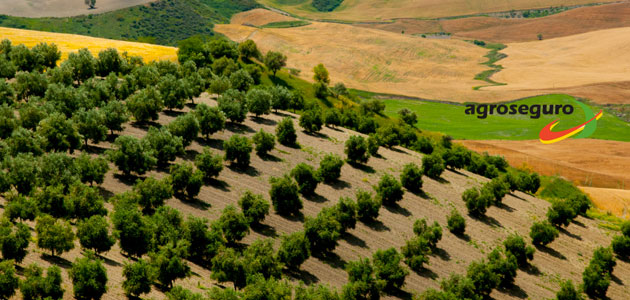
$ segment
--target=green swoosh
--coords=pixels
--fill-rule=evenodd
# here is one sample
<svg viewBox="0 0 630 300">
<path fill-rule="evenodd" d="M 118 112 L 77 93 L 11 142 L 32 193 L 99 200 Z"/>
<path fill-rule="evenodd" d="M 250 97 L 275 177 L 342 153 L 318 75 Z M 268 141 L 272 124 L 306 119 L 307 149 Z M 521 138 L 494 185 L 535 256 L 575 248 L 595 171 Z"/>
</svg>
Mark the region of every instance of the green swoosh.
<svg viewBox="0 0 630 300">
<path fill-rule="evenodd" d="M 595 131 L 597 127 L 597 120 L 593 120 L 593 122 L 588 123 L 585 127 L 583 131 L 576 136 L 574 137 L 577 138 L 586 138 L 592 135 Z M 584 111 L 585 117 L 585 121 L 587 121 L 594 117 L 595 114 L 593 112 L 587 105 L 581 102 L 574 99 L 572 100 L 577 103 L 582 109 Z"/>
</svg>

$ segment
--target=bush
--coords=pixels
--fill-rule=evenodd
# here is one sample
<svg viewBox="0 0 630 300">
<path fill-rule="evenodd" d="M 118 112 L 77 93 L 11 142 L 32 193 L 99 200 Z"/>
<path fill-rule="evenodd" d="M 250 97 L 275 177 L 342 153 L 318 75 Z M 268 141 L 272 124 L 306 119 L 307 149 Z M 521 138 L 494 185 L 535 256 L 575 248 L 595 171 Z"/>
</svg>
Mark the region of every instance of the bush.
<svg viewBox="0 0 630 300">
<path fill-rule="evenodd" d="M 461 216 L 457 210 L 453 209 L 448 217 L 447 222 L 447 227 L 451 233 L 458 235 L 460 235 L 464 234 L 466 225 L 466 222 L 463 216 Z"/>
<path fill-rule="evenodd" d="M 127 109 L 135 119 L 136 122 L 145 122 L 151 120 L 156 121 L 159 117 L 159 112 L 162 111 L 164 104 L 159 91 L 152 87 L 147 87 L 132 95 L 125 101 Z"/>
<path fill-rule="evenodd" d="M 610 274 L 604 271 L 599 265 L 595 264 L 590 264 L 584 271 L 582 275 L 583 281 L 583 291 L 591 298 L 597 299 L 606 297 L 606 293 L 610 284 Z"/>
<path fill-rule="evenodd" d="M 337 240 L 339 239 L 342 228 L 340 224 L 335 217 L 334 209 L 329 208 L 323 208 L 318 214 L 316 218 L 306 218 L 304 225 L 304 231 L 306 236 L 310 243 L 310 248 L 312 253 L 318 253 L 320 254 L 333 251 L 337 245 Z"/>
<path fill-rule="evenodd" d="M 421 237 L 426 240 L 427 244 L 431 249 L 436 249 L 437 243 L 441 240 L 442 236 L 442 230 L 440 225 L 436 221 L 430 226 L 427 225 L 426 219 L 422 218 L 424 219 L 419 219 L 414 222 L 413 227 L 413 231 L 417 236 Z"/>
<path fill-rule="evenodd" d="M 384 288 L 387 290 L 393 290 L 400 289 L 403 285 L 406 277 L 409 273 L 408 270 L 401 266 L 400 264 L 402 257 L 393 247 L 386 250 L 377 250 L 373 255 L 373 261 L 375 272 L 375 276 L 377 280 L 384 280 L 385 284 Z"/>
<path fill-rule="evenodd" d="M 187 187 L 190 179 L 193 173 L 193 165 L 189 163 L 183 162 L 178 164 L 174 164 L 169 168 L 170 178 L 170 183 L 172 186 L 172 191 L 176 194 L 183 194 Z"/>
<path fill-rule="evenodd" d="M 218 253 L 220 247 L 222 247 L 225 243 L 222 230 L 219 223 L 215 221 L 210 225 L 212 229 L 208 230 L 208 221 L 204 218 L 197 218 L 190 216 L 184 224 L 183 237 L 190 245 L 188 251 L 190 260 L 195 262 L 203 266 L 210 266 L 211 259 Z"/>
<path fill-rule="evenodd" d="M 160 246 L 158 252 L 150 252 L 151 264 L 155 271 L 157 280 L 164 286 L 168 288 L 172 288 L 172 282 L 180 278 L 184 278 L 190 275 L 190 268 L 184 259 L 187 255 L 188 241 L 179 241 L 176 245 L 172 242 L 170 242 L 164 246 Z"/>
<path fill-rule="evenodd" d="M 629 237 L 630 237 L 630 221 L 626 221 L 622 223 L 621 227 L 621 231 L 624 236 Z"/>
<path fill-rule="evenodd" d="M 366 163 L 369 158 L 368 146 L 366 141 L 363 137 L 359 136 L 351 136 L 345 143 L 345 151 L 344 151 L 347 156 L 348 161 L 356 163 Z"/>
<path fill-rule="evenodd" d="M 229 281 L 233 282 L 236 288 L 243 288 L 246 284 L 245 261 L 234 249 L 222 247 L 217 254 L 217 255 L 212 258 L 212 270 L 211 277 L 219 282 L 224 282 Z"/>
<path fill-rule="evenodd" d="M 346 266 L 346 270 L 348 274 L 348 279 L 349 283 L 344 286 L 343 289 L 342 299 L 380 299 L 380 293 L 386 283 L 382 280 L 376 280 L 374 273 L 374 268 L 368 258 L 349 262 Z"/>
<path fill-rule="evenodd" d="M 320 131 L 323 125 L 323 119 L 321 110 L 318 108 L 312 108 L 303 112 L 299 119 L 299 125 L 307 132 L 312 133 Z"/>
<path fill-rule="evenodd" d="M 616 264 L 612 249 L 609 247 L 606 248 L 602 247 L 598 247 L 594 252 L 590 264 L 593 265 L 599 265 L 603 271 L 611 274 Z"/>
<path fill-rule="evenodd" d="M 132 263 L 125 263 L 122 274 L 125 278 L 122 284 L 122 286 L 127 296 L 133 296 L 137 297 L 144 293 L 150 293 L 153 282 L 155 279 L 155 274 L 151 265 L 146 260 L 140 259 Z"/>
<path fill-rule="evenodd" d="M 55 300 L 63 298 L 64 290 L 62 287 L 61 269 L 56 266 L 49 266 L 44 277 L 42 268 L 35 264 L 30 264 L 24 271 L 25 279 L 20 282 L 20 292 L 22 293 L 23 299 L 27 300 L 40 299 L 48 299 Z"/>
<path fill-rule="evenodd" d="M 557 292 L 555 300 L 584 300 L 584 298 L 580 291 L 576 290 L 576 289 L 571 280 L 566 280 L 568 281 L 563 281 L 561 284 L 561 289 Z"/>
<path fill-rule="evenodd" d="M 238 91 L 233 89 L 229 89 L 222 93 L 218 100 L 218 108 L 225 114 L 226 118 L 232 122 L 239 123 L 243 122 L 245 119 L 248 111 L 247 104 L 242 93 Z"/>
<path fill-rule="evenodd" d="M 408 190 L 414 193 L 420 192 L 423 184 L 422 177 L 422 171 L 417 165 L 413 163 L 409 163 L 404 166 L 402 173 L 400 177 L 402 185 Z"/>
<path fill-rule="evenodd" d="M 369 222 L 375 220 L 378 216 L 381 205 L 381 201 L 377 198 L 373 198 L 371 193 L 360 189 L 356 191 L 357 205 L 357 215 L 359 219 L 364 222 Z"/>
<path fill-rule="evenodd" d="M 217 177 L 223 168 L 223 158 L 220 154 L 215 155 L 209 147 L 205 147 L 202 152 L 196 156 L 195 161 L 195 165 L 197 169 L 203 172 L 203 178 L 207 184 L 213 177 Z"/>
<path fill-rule="evenodd" d="M 557 229 L 547 221 L 542 222 L 538 222 L 534 223 L 531 227 L 530 236 L 534 245 L 540 245 L 545 246 L 554 241 L 558 237 L 559 233 Z"/>
<path fill-rule="evenodd" d="M 567 201 L 555 201 L 549 209 L 547 213 L 547 217 L 550 223 L 556 226 L 566 226 L 572 221 L 576 214 L 573 209 Z"/>
<path fill-rule="evenodd" d="M 458 274 L 451 274 L 447 279 L 443 279 L 440 284 L 441 289 L 448 295 L 454 297 L 454 299 L 466 299 L 477 300 L 481 297 L 476 293 L 475 288 L 473 281 L 469 278 L 465 276 Z M 443 299 L 438 298 L 434 300 L 452 300 L 448 297 Z M 423 300 L 428 300 L 431 298 L 427 298 Z"/>
<path fill-rule="evenodd" d="M 121 136 L 115 139 L 115 150 L 109 150 L 105 152 L 109 160 L 115 164 L 125 175 L 129 175 L 133 171 L 139 174 L 143 174 L 150 169 L 157 163 L 157 159 L 154 157 L 154 153 L 151 147 L 147 141 L 142 140 L 129 136 Z"/>
<path fill-rule="evenodd" d="M 45 215 L 36 219 L 37 224 L 36 225 L 35 230 L 37 234 L 37 246 L 42 249 L 50 250 L 53 256 L 70 250 L 74 248 L 74 234 L 71 225 L 67 222 L 59 219 L 55 220 L 52 216 Z"/>
<path fill-rule="evenodd" d="M 368 151 L 371 156 L 378 156 L 378 151 L 380 147 L 380 141 L 377 135 L 373 134 L 370 134 L 367 140 L 368 147 Z"/>
<path fill-rule="evenodd" d="M 200 127 L 198 122 L 196 118 L 193 113 L 188 113 L 182 116 L 178 116 L 175 120 L 168 124 L 168 128 L 170 132 L 174 135 L 182 138 L 182 143 L 184 148 L 190 145 L 195 139 L 198 135 Z"/>
<path fill-rule="evenodd" d="M 297 134 L 293 125 L 293 121 L 289 116 L 281 120 L 276 127 L 276 136 L 280 144 L 291 147 L 296 145 Z"/>
<path fill-rule="evenodd" d="M 272 278 L 281 278 L 281 265 L 275 253 L 273 245 L 273 239 L 265 239 L 263 240 L 259 239 L 255 241 L 243 251 L 243 259 L 248 262 L 245 266 L 246 273 L 250 276 L 261 276 L 267 279 Z"/>
<path fill-rule="evenodd" d="M 138 195 L 138 202 L 145 212 L 153 212 L 157 208 L 163 205 L 165 201 L 173 196 L 173 188 L 170 182 L 166 180 L 158 180 L 152 177 L 148 177 L 144 180 L 138 179 L 132 190 Z"/>
<path fill-rule="evenodd" d="M 328 109 L 324 114 L 324 122 L 326 126 L 334 127 L 343 125 L 341 123 L 341 115 L 338 109 L 334 108 L 330 109 Z"/>
<path fill-rule="evenodd" d="M 265 132 L 262 128 L 260 131 L 256 133 L 253 137 L 253 141 L 256 146 L 255 147 L 256 152 L 259 156 L 263 156 L 268 155 L 269 152 L 274 149 L 275 145 L 275 137 L 273 134 Z"/>
<path fill-rule="evenodd" d="M 436 179 L 440 177 L 443 172 L 445 168 L 443 159 L 439 154 L 435 153 L 430 155 L 425 155 L 422 160 L 423 174 L 429 177 Z"/>
<path fill-rule="evenodd" d="M 431 251 L 428 242 L 422 237 L 417 236 L 407 241 L 405 245 L 401 248 L 401 252 L 404 258 L 405 263 L 409 266 L 409 268 L 417 272 L 421 271 L 423 267 L 429 260 L 428 256 Z"/>
<path fill-rule="evenodd" d="M 490 265 L 484 261 L 474 261 L 468 266 L 467 271 L 467 276 L 472 282 L 475 288 L 475 294 L 483 296 L 487 296 L 491 293 L 493 289 L 497 287 L 500 282 L 500 278 L 498 274 L 494 273 Z"/>
<path fill-rule="evenodd" d="M 341 175 L 341 169 L 344 163 L 342 159 L 337 155 L 330 153 L 325 155 L 323 159 L 320 162 L 319 168 L 317 172 L 318 177 L 324 182 L 328 183 L 332 183 L 336 181 Z"/>
<path fill-rule="evenodd" d="M 532 246 L 526 246 L 524 239 L 520 235 L 516 234 L 511 234 L 513 235 L 508 236 L 504 242 L 503 242 L 506 252 L 511 254 L 515 256 L 520 267 L 527 265 L 529 260 L 532 260 L 535 250 Z"/>
<path fill-rule="evenodd" d="M 2 219 L 0 222 L 0 247 L 3 260 L 13 260 L 20 264 L 28 252 L 29 241 L 31 237 L 30 230 L 28 226 L 22 223 L 13 224 L 7 219 Z"/>
<path fill-rule="evenodd" d="M 303 163 L 299 163 L 292 170 L 290 174 L 296 181 L 299 187 L 299 192 L 303 195 L 312 195 L 314 192 L 319 182 L 319 180 L 313 167 L 307 164 Z"/>
<path fill-rule="evenodd" d="M 269 213 L 269 203 L 265 200 L 261 194 L 255 194 L 248 190 L 241 196 L 238 202 L 239 205 L 250 225 L 258 224 L 265 219 L 265 218 Z"/>
<path fill-rule="evenodd" d="M 289 108 L 291 103 L 292 94 L 286 87 L 279 85 L 274 85 L 270 90 L 272 97 L 272 108 L 276 110 L 276 113 L 278 109 L 285 110 Z"/>
<path fill-rule="evenodd" d="M 498 286 L 503 287 L 509 287 L 512 285 L 517 274 L 518 264 L 517 260 L 512 254 L 501 251 L 497 246 L 488 256 L 488 265 L 493 273 L 497 274 L 499 278 L 498 282 Z"/>
<path fill-rule="evenodd" d="M 278 251 L 278 259 L 287 266 L 288 269 L 296 270 L 300 268 L 301 264 L 305 262 L 310 256 L 310 246 L 309 241 L 306 237 L 304 232 L 300 231 L 282 237 L 282 241 L 280 247 Z"/>
<path fill-rule="evenodd" d="M 243 239 L 249 232 L 249 224 L 248 220 L 243 213 L 239 212 L 234 206 L 228 205 L 223 211 L 218 221 L 221 228 L 224 234 L 225 239 L 230 243 L 234 243 L 239 241 Z"/>
<path fill-rule="evenodd" d="M 95 215 L 84 221 L 81 221 L 78 225 L 77 232 L 77 236 L 82 247 L 86 249 L 91 249 L 97 253 L 108 252 L 115 243 L 115 239 L 109 234 L 109 224 L 103 216 Z"/>
<path fill-rule="evenodd" d="M 585 216 L 587 211 L 591 206 L 591 202 L 589 198 L 585 195 L 583 194 L 578 194 L 573 196 L 567 200 L 575 212 L 576 213 L 580 215 Z"/>
<path fill-rule="evenodd" d="M 93 185 L 94 183 L 98 184 L 102 184 L 104 180 L 105 175 L 109 169 L 109 166 L 107 162 L 104 158 L 100 156 L 92 160 L 89 155 L 83 152 L 80 156 L 75 159 L 75 164 L 78 173 L 80 177 L 81 182 L 86 183 Z"/>
<path fill-rule="evenodd" d="M 288 175 L 284 176 L 279 178 L 273 177 L 270 180 L 271 188 L 269 193 L 275 211 L 281 215 L 298 215 L 303 206 L 303 205 L 298 193 L 299 187 Z"/>
<path fill-rule="evenodd" d="M 225 128 L 226 117 L 224 113 L 217 107 L 211 107 L 207 105 L 202 103 L 197 105 L 194 111 L 194 114 L 199 124 L 201 134 L 205 135 L 206 139 L 208 139 L 210 135 L 222 130 Z"/>
<path fill-rule="evenodd" d="M 378 197 L 384 205 L 391 205 L 403 199 L 404 192 L 401 184 L 394 176 L 388 174 L 384 174 L 378 184 L 375 188 Z"/>
<path fill-rule="evenodd" d="M 485 215 L 489 203 L 486 201 L 487 197 L 482 196 L 478 188 L 472 188 L 466 189 L 462 195 L 462 199 L 466 204 L 467 209 L 469 214 L 476 217 L 480 217 Z"/>
<path fill-rule="evenodd" d="M 235 165 L 240 168 L 245 168 L 249 166 L 250 162 L 250 153 L 252 152 L 252 148 L 251 141 L 246 137 L 238 135 L 233 135 L 226 141 L 224 141 L 225 160 L 230 161 Z"/>
<path fill-rule="evenodd" d="M 630 257 L 630 237 L 618 235 L 613 238 L 612 242 L 612 246 L 613 250 L 618 256 L 628 258 L 626 257 Z"/>
<path fill-rule="evenodd" d="M 357 214 L 357 204 L 351 199 L 347 197 L 341 197 L 338 203 L 334 206 L 335 212 L 334 212 L 336 220 L 341 224 L 342 232 L 348 231 L 346 230 L 350 229 L 354 229 L 356 224 Z"/>
<path fill-rule="evenodd" d="M 497 177 L 488 182 L 484 185 L 482 189 L 486 189 L 494 196 L 493 199 L 493 204 L 498 205 L 503 202 L 502 201 L 503 197 L 509 192 L 509 184 L 504 181 L 503 181 L 501 177 Z"/>
<path fill-rule="evenodd" d="M 148 251 L 149 243 L 151 239 L 151 231 L 150 224 L 138 209 L 133 197 L 130 193 L 124 193 L 116 196 L 117 200 L 113 214 L 111 218 L 119 241 L 120 247 L 123 251 L 129 255 L 140 257 Z"/>
<path fill-rule="evenodd" d="M 434 149 L 431 139 L 423 136 L 418 139 L 414 146 L 414 149 L 424 154 L 429 154 L 433 153 L 433 149 Z"/>
<path fill-rule="evenodd" d="M 108 279 L 106 270 L 101 261 L 96 259 L 90 255 L 90 256 L 78 259 L 72 264 L 72 267 L 69 272 L 69 275 L 72 281 L 74 289 L 74 297 L 77 299 L 100 299 L 107 290 L 107 283 Z"/>
<path fill-rule="evenodd" d="M 247 105 L 250 112 L 254 114 L 257 118 L 261 115 L 265 114 L 269 114 L 271 111 L 271 105 L 272 95 L 265 90 L 259 88 L 255 88 L 251 90 L 246 94 Z"/>
<path fill-rule="evenodd" d="M 0 263 L 0 298 L 5 299 L 10 299 L 14 295 L 19 283 L 19 279 L 16 275 L 16 271 L 14 265 L 13 267 L 14 261 L 12 260 L 5 260 Z"/>
<path fill-rule="evenodd" d="M 406 108 L 404 108 L 400 110 L 399 109 L 398 114 L 400 119 L 407 124 L 411 126 L 414 126 L 417 122 L 417 117 L 416 113 Z"/>
</svg>

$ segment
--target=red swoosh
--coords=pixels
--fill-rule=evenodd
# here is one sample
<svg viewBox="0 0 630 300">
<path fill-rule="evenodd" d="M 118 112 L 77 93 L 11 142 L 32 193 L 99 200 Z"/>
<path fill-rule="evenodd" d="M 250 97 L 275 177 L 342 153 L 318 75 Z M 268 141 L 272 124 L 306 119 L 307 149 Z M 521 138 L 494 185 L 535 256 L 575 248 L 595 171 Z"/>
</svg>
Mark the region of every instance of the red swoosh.
<svg viewBox="0 0 630 300">
<path fill-rule="evenodd" d="M 592 121 L 600 118 L 603 112 L 601 109 L 600 112 L 592 118 L 584 123 L 575 127 L 561 131 L 557 132 L 553 132 L 552 129 L 560 121 L 556 120 L 547 125 L 541 130 L 539 135 L 540 139 L 543 143 L 553 143 L 571 136 L 577 133 L 583 129 L 585 125 Z"/>
</svg>

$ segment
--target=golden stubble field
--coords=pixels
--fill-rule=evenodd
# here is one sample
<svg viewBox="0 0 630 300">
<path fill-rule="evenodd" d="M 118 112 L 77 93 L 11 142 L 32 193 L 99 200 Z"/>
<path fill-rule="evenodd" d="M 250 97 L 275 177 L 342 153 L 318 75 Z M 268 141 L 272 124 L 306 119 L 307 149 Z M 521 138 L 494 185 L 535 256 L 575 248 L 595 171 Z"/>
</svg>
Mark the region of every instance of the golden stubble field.
<svg viewBox="0 0 630 300">
<path fill-rule="evenodd" d="M 14 45 L 23 44 L 30 48 L 39 43 L 53 43 L 57 45 L 62 54 L 61 60 L 64 60 L 70 52 L 75 52 L 83 48 L 88 48 L 95 57 L 100 51 L 109 48 L 115 48 L 121 53 L 125 51 L 131 56 L 142 56 L 144 61 L 163 60 L 177 61 L 177 48 L 143 43 L 132 42 L 90 37 L 80 35 L 56 33 L 0 27 L 0 39 L 9 39 Z"/>
<path fill-rule="evenodd" d="M 356 228 L 343 235 L 333 255 L 328 258 L 310 258 L 302 267 L 300 272 L 289 276 L 295 281 L 301 280 L 307 283 L 326 283 L 338 288 L 348 281 L 343 266 L 346 262 L 369 256 L 377 250 L 392 247 L 400 248 L 413 235 L 412 225 L 417 218 L 426 218 L 430 222 L 436 221 L 445 228 L 447 215 L 454 208 L 465 214 L 467 238 L 458 238 L 446 230 L 435 254 L 431 255 L 427 270 L 419 274 L 412 272 L 407 278 L 404 290 L 411 293 L 421 292 L 430 287 L 436 288 L 440 279 L 452 273 L 464 273 L 467 265 L 474 260 L 480 259 L 508 235 L 515 232 L 527 237 L 531 223 L 543 219 L 550 203 L 519 192 L 506 196 L 502 207 L 490 207 L 487 220 L 482 221 L 468 217 L 461 196 L 464 190 L 472 186 L 478 186 L 489 179 L 464 171 L 454 172 L 446 171 L 441 182 L 425 178 L 423 189 L 428 196 L 415 195 L 408 192 L 396 207 L 381 208 L 377 223 L 368 225 L 358 223 Z M 298 130 L 298 139 L 301 149 L 279 146 L 271 152 L 272 158 L 264 161 L 252 153 L 252 167 L 244 172 L 225 167 L 218 179 L 219 185 L 203 187 L 196 202 L 183 202 L 174 198 L 167 201 L 167 205 L 178 209 L 185 215 L 193 215 L 214 220 L 228 204 L 236 205 L 238 198 L 247 188 L 268 198 L 270 176 L 280 176 L 302 162 L 316 166 L 325 153 L 334 153 L 343 156 L 343 143 L 349 136 L 358 134 L 345 129 L 324 128 L 319 135 L 308 135 Z M 549 247 L 536 252 L 531 268 L 518 271 L 515 288 L 492 292 L 493 299 L 551 298 L 559 288 L 560 280 L 569 279 L 580 283 L 582 273 L 596 246 L 610 244 L 612 233 L 598 226 L 599 221 L 578 217 L 577 222 L 567 227 Z M 316 190 L 316 196 L 304 200 L 304 217 L 314 217 L 323 207 L 334 205 L 341 196 L 353 197 L 358 188 L 371 190 L 385 172 L 398 176 L 404 164 L 411 162 L 421 164 L 421 155 L 401 148 L 379 150 L 382 157 L 370 159 L 366 168 L 358 169 L 344 164 L 340 183 L 332 185 L 320 184 Z M 296 116 L 285 111 L 255 120 L 250 117 L 242 126 L 230 126 L 224 131 L 213 135 L 209 141 L 198 138 L 176 162 L 192 161 L 205 145 L 222 154 L 222 141 L 237 133 L 251 136 L 260 129 L 273 133 L 275 125 L 282 117 L 291 116 L 297 124 Z M 261 238 L 276 238 L 275 245 L 279 245 L 278 236 L 303 229 L 302 218 L 284 218 L 272 212 L 264 221 L 264 230 L 252 231 L 243 242 L 247 244 Z M 45 267 L 53 263 L 62 266 L 66 293 L 64 299 L 72 299 L 72 287 L 67 275 L 70 263 L 81 254 L 77 240 L 77 248 L 56 258 L 46 256 L 32 245 L 23 265 L 36 263 Z M 127 260 L 116 246 L 104 256 L 109 279 L 108 292 L 102 299 L 123 299 L 122 282 L 122 266 Z M 626 284 L 630 274 L 630 263 L 619 260 L 607 295 L 612 299 L 623 299 L 630 291 Z M 218 283 L 210 279 L 210 271 L 192 264 L 193 276 L 175 283 L 199 292 Z M 114 175 L 119 173 L 113 165 L 101 189 L 106 197 L 129 190 L 131 181 Z M 127 124 L 123 134 L 141 137 L 146 134 L 146 127 Z M 180 112 L 160 114 L 158 124 L 168 124 Z M 92 145 L 92 153 L 99 153 L 111 147 L 108 142 Z M 145 298 L 164 299 L 163 293 L 154 288 Z M 165 177 L 168 173 L 154 170 L 143 176 Z M 195 101 L 216 105 L 205 93 L 202 98 Z M 396 299 L 387 295 L 384 299 Z M 1 197 L 0 204 L 6 204 Z"/>
<path fill-rule="evenodd" d="M 260 0 L 259 2 L 272 7 L 277 7 L 294 14 L 313 19 L 329 19 L 351 21 L 381 21 L 396 18 L 434 18 L 475 14 L 537 8 L 545 8 L 562 5 L 567 6 L 602 2 L 594 0 L 515 0 L 510 1 L 492 0 L 344 0 L 340 6 L 331 12 L 318 12 L 311 5 L 311 0 L 293 1 L 294 5 L 277 4 L 285 1 L 271 0 Z"/>
<path fill-rule="evenodd" d="M 95 8 L 90 10 L 83 0 L 39 0 L 35 1 L 23 0 L 0 0 L 0 14 L 24 17 L 65 17 L 89 14 L 97 14 L 120 9 L 137 5 L 145 4 L 156 0 L 100 0 L 96 1 Z"/>
</svg>

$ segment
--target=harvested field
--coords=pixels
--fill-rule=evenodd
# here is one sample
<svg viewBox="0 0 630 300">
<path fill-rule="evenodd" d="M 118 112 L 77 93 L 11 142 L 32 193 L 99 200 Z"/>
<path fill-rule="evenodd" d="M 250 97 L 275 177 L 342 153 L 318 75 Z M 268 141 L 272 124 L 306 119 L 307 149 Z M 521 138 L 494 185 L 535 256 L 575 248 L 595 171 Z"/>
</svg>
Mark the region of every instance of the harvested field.
<svg viewBox="0 0 630 300">
<path fill-rule="evenodd" d="M 0 0 L 0 14 L 24 17 L 65 17 L 90 14 L 97 14 L 152 2 L 156 0 L 98 0 L 94 9 L 90 9 L 85 5 L 83 1 L 71 0 L 46 0 L 30 1 L 22 0 L 18 1 L 14 0 Z"/>
<path fill-rule="evenodd" d="M 576 185 L 618 189 L 630 189 L 630 173 L 627 172 L 630 165 L 630 143 L 613 141 L 586 139 L 568 139 L 561 142 L 550 144 L 542 144 L 539 140 L 516 141 L 506 141 L 496 140 L 482 141 L 464 140 L 458 141 L 467 147 L 478 152 L 487 152 L 491 154 L 504 156 L 512 166 L 526 165 L 544 175 L 560 175 L 575 183 Z"/>
<path fill-rule="evenodd" d="M 613 189 L 589 187 L 580 186 L 579 188 L 587 194 L 588 194 L 596 206 L 602 210 L 609 212 L 617 216 L 619 216 L 625 219 L 630 219 L 630 190 Z"/>
<path fill-rule="evenodd" d="M 23 44 L 28 47 L 32 47 L 39 43 L 55 43 L 62 53 L 62 61 L 66 58 L 68 53 L 77 51 L 82 48 L 88 48 L 95 56 L 102 50 L 109 48 L 115 48 L 121 53 L 126 51 L 131 56 L 142 56 L 145 61 L 162 60 L 177 61 L 177 48 L 143 43 L 122 41 L 68 34 L 55 33 L 0 27 L 0 39 L 9 39 L 14 45 Z"/>
<path fill-rule="evenodd" d="M 512 1 L 478 0 L 471 1 L 463 0 L 451 0 L 447 1 L 433 0 L 344 0 L 340 6 L 331 12 L 318 12 L 312 6 L 310 0 L 295 0 L 291 1 L 269 0 L 258 1 L 269 6 L 278 8 L 297 15 L 313 19 L 329 19 L 349 21 L 371 21 L 386 20 L 396 18 L 434 18 L 465 15 L 526 9 L 545 8 L 562 5 L 567 6 L 601 2 L 594 0 L 571 0 L 567 1 L 557 0 L 516 0 Z"/>
<path fill-rule="evenodd" d="M 483 89 L 499 91 L 515 91 L 534 88 L 538 89 L 565 88 L 598 83 L 622 82 L 627 80 L 630 75 L 630 71 L 625 63 L 619 63 L 630 60 L 630 52 L 624 50 L 630 46 L 630 28 L 617 28 L 597 31 L 565 37 L 540 41 L 508 44 L 507 48 L 501 51 L 508 56 L 499 62 L 505 68 L 491 77 L 495 81 L 507 83 L 507 85 L 487 87 Z"/>
<path fill-rule="evenodd" d="M 278 13 L 265 9 L 258 8 L 244 12 L 234 15 L 231 19 L 231 24 L 235 24 L 242 25 L 250 24 L 256 26 L 262 26 L 271 23 L 275 22 L 294 21 L 298 19 Z"/>
<path fill-rule="evenodd" d="M 310 258 L 299 273 L 291 275 L 295 281 L 301 280 L 307 283 L 326 283 L 340 288 L 348 279 L 343 267 L 346 262 L 369 256 L 378 249 L 402 246 L 406 240 L 413 236 L 412 225 L 417 218 L 426 217 L 429 222 L 438 221 L 445 228 L 447 215 L 453 207 L 464 213 L 466 209 L 460 195 L 467 188 L 479 185 L 489 179 L 464 171 L 458 172 L 445 171 L 442 182 L 425 178 L 423 189 L 427 195 L 421 196 L 407 192 L 397 206 L 381 208 L 377 223 L 367 225 L 358 223 L 356 228 L 343 235 L 333 255 L 326 258 Z M 517 232 L 526 237 L 532 222 L 543 218 L 550 203 L 519 192 L 505 197 L 501 208 L 491 207 L 488 212 L 488 218 L 482 221 L 465 216 L 467 224 L 467 238 L 458 238 L 445 230 L 443 239 L 438 243 L 438 250 L 431 257 L 426 271 L 419 274 L 412 272 L 406 279 L 405 291 L 411 293 L 421 292 L 430 287 L 438 287 L 438 280 L 453 272 L 462 274 L 470 262 L 481 258 L 511 233 Z M 166 204 L 178 209 L 185 215 L 193 215 L 215 220 L 226 205 L 236 203 L 239 196 L 247 189 L 268 196 L 269 177 L 282 175 L 301 162 L 316 166 L 323 155 L 330 152 L 343 156 L 343 141 L 355 133 L 345 129 L 324 128 L 318 135 L 307 135 L 299 130 L 298 139 L 301 149 L 279 146 L 271 152 L 272 159 L 263 160 L 252 153 L 252 166 L 244 172 L 227 167 L 221 173 L 217 184 L 203 187 L 197 201 L 190 203 L 171 198 Z M 599 221 L 577 217 L 581 225 L 572 224 L 547 248 L 536 252 L 531 268 L 519 271 L 514 288 L 491 293 L 494 299 L 540 299 L 553 297 L 562 279 L 571 279 L 575 282 L 581 282 L 581 273 L 597 246 L 610 243 L 610 232 L 597 226 Z M 340 196 L 353 196 L 358 188 L 370 190 L 384 172 L 398 175 L 404 164 L 411 162 L 421 164 L 421 155 L 401 148 L 391 150 L 380 149 L 381 158 L 371 158 L 366 167 L 359 169 L 346 164 L 342 169 L 341 181 L 333 185 L 319 184 L 315 196 L 304 200 L 304 217 L 314 217 L 322 208 L 335 204 Z M 297 117 L 285 111 L 255 120 L 249 118 L 242 126 L 230 126 L 223 132 L 213 135 L 210 140 L 197 139 L 177 161 L 192 161 L 205 145 L 222 154 L 222 141 L 236 133 L 250 136 L 261 128 L 272 133 L 276 123 L 284 116 Z M 248 244 L 259 238 L 274 238 L 285 233 L 301 230 L 304 221 L 299 218 L 288 219 L 272 213 L 264 222 L 264 229 L 252 231 L 243 241 Z M 102 299 L 123 299 L 121 267 L 126 260 L 116 247 L 104 255 L 109 278 L 109 291 Z M 43 266 L 57 264 L 64 268 L 66 294 L 64 299 L 71 299 L 72 287 L 67 278 L 67 268 L 81 252 L 78 248 L 57 258 L 50 258 L 33 247 L 22 265 L 37 263 Z M 613 274 L 618 280 L 613 280 L 607 294 L 612 299 L 624 299 L 630 292 L 625 282 L 630 276 L 630 263 L 619 260 Z M 121 178 L 113 165 L 102 187 L 103 194 L 107 196 L 129 190 L 134 179 Z M 192 266 L 193 276 L 175 283 L 197 291 L 216 285 L 210 278 L 209 271 L 197 266 Z M 127 124 L 124 134 L 141 137 L 146 133 L 146 126 Z M 166 125 L 180 113 L 176 111 L 168 114 L 162 113 L 158 122 Z M 91 146 L 95 152 L 100 153 L 112 145 L 105 142 Z M 155 288 L 147 297 L 163 299 L 163 294 Z M 144 176 L 164 177 L 168 174 L 163 171 L 153 171 Z M 205 95 L 194 101 L 217 105 Z M 395 299 L 389 295 L 384 299 Z"/>
</svg>

